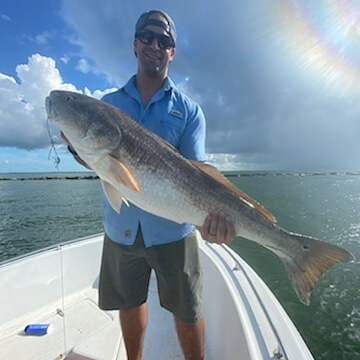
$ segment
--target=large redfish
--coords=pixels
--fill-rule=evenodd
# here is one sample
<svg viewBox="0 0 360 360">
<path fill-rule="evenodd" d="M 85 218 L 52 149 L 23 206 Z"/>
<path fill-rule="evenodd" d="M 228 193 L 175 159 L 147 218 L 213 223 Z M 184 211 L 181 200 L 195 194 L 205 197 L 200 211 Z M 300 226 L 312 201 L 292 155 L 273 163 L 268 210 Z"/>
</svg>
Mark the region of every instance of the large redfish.
<svg viewBox="0 0 360 360">
<path fill-rule="evenodd" d="M 353 255 L 343 248 L 308 236 L 292 233 L 276 225 L 275 218 L 261 205 L 239 190 L 213 167 L 209 165 L 185 159 L 178 151 L 159 137 L 144 128 L 119 109 L 96 99 L 76 93 L 65 91 L 52 91 L 46 100 L 46 107 L 49 119 L 54 121 L 72 144 L 78 154 L 95 172 L 100 178 L 106 195 L 113 208 L 119 212 L 122 202 L 135 204 L 146 211 L 178 223 L 191 223 L 200 227 L 209 213 L 222 213 L 233 222 L 237 236 L 249 239 L 265 247 L 278 255 L 285 267 L 294 289 L 302 302 L 309 305 L 311 292 L 320 276 L 330 267 L 337 263 L 354 260 Z"/>
</svg>

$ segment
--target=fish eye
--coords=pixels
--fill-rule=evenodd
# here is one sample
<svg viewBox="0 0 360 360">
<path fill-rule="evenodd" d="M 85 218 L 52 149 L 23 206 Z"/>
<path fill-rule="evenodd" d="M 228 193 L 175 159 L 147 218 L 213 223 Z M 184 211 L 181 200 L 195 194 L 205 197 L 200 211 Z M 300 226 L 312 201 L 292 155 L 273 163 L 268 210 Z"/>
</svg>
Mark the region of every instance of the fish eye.
<svg viewBox="0 0 360 360">
<path fill-rule="evenodd" d="M 67 97 L 66 95 L 65 101 L 68 102 L 72 101 L 72 97 L 68 95 Z"/>
</svg>

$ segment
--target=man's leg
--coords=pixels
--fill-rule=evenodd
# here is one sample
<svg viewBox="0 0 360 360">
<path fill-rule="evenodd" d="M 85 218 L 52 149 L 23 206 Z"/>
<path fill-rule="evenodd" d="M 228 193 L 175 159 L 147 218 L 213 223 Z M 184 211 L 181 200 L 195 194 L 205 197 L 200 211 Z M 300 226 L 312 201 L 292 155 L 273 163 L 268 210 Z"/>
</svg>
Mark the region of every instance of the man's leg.
<svg viewBox="0 0 360 360">
<path fill-rule="evenodd" d="M 175 317 L 175 322 L 179 340 L 184 353 L 185 359 L 202 359 L 204 352 L 204 323 L 201 317 L 202 311 L 202 271 L 199 259 L 199 252 L 197 240 L 195 231 L 181 240 L 171 243 L 152 247 L 147 250 L 148 254 L 147 258 L 151 267 L 155 270 L 157 278 L 159 294 L 161 306 L 173 313 Z"/>
<path fill-rule="evenodd" d="M 182 348 L 184 356 L 186 360 L 204 360 L 204 321 L 202 317 L 194 323 L 185 323 L 175 316 L 175 323 L 178 336 L 180 344 Z"/>
<path fill-rule="evenodd" d="M 99 290 L 99 307 L 104 310 L 116 310 L 121 309 L 119 316 L 126 349 L 129 360 L 140 360 L 142 355 L 142 350 L 147 317 L 146 302 L 151 269 L 144 258 L 144 251 L 141 233 L 139 229 L 134 245 L 130 246 L 117 244 L 105 235 L 100 275 Z"/>
<path fill-rule="evenodd" d="M 145 330 L 147 322 L 147 310 L 146 303 L 141 305 L 130 309 L 120 310 L 120 322 L 125 343 L 128 360 L 142 360 L 142 354 L 144 339 Z"/>
</svg>

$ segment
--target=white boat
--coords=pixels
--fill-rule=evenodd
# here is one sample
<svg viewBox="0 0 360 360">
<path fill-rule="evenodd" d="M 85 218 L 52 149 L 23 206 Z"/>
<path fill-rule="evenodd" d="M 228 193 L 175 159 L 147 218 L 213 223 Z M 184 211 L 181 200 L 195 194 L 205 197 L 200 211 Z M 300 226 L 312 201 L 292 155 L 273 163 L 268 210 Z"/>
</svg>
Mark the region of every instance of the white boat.
<svg viewBox="0 0 360 360">
<path fill-rule="evenodd" d="M 2 263 L 0 267 L 0 359 L 53 360 L 57 359 L 80 360 L 121 360 L 126 359 L 124 344 L 120 330 L 117 312 L 104 312 L 97 307 L 97 291 L 103 236 L 100 234 L 66 243 Z M 314 359 L 296 328 L 282 307 L 269 289 L 248 264 L 228 247 L 223 245 L 210 245 L 199 238 L 204 276 L 205 360 L 302 359 Z M 151 280 L 148 302 L 149 318 L 144 347 L 144 360 L 183 359 L 176 335 L 172 315 L 159 306 L 155 276 Z M 42 336 L 26 335 L 24 331 L 25 326 L 34 323 L 51 323 L 54 330 Z"/>
</svg>

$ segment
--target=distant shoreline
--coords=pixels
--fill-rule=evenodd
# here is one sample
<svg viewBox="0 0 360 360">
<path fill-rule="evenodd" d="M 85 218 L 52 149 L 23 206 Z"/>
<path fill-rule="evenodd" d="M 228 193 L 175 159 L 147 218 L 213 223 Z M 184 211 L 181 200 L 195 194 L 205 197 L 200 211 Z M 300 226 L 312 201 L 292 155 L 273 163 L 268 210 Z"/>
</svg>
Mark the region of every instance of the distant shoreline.
<svg viewBox="0 0 360 360">
<path fill-rule="evenodd" d="M 22 177 L 4 177 L 0 176 L 0 181 L 18 181 L 37 180 L 96 180 L 100 178 L 96 175 L 76 175 L 72 176 L 66 175 L 63 176 L 59 175 L 57 176 L 42 176 Z"/>
<path fill-rule="evenodd" d="M 252 172 L 234 171 L 223 171 L 223 174 L 227 177 L 243 177 L 276 176 L 292 176 L 296 177 L 315 176 L 360 176 L 360 171 L 346 171 L 312 172 L 301 172 L 267 171 L 256 171 Z M 28 174 L 24 177 L 24 173 L 19 173 L 17 174 L 13 173 L 11 174 L 0 174 L 0 181 L 21 181 L 34 180 L 38 181 L 47 180 L 98 180 L 99 178 L 96 174 L 92 173 L 86 174 L 75 174 L 73 175 L 69 173 L 63 174 L 46 174 L 42 173 L 38 174 L 34 173 Z"/>
</svg>

